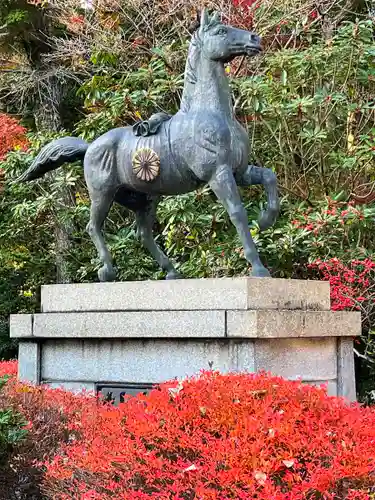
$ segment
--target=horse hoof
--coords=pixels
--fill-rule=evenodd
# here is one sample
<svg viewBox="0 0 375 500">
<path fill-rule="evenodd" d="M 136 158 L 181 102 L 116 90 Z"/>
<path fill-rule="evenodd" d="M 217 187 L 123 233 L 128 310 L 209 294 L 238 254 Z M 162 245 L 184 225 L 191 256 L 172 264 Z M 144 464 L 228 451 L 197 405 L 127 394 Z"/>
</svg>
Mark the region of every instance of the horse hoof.
<svg viewBox="0 0 375 500">
<path fill-rule="evenodd" d="M 260 230 L 263 231 L 271 227 L 272 227 L 276 220 L 276 216 L 275 218 L 272 214 L 266 212 L 262 212 L 258 220 L 258 225 Z"/>
<path fill-rule="evenodd" d="M 98 274 L 98 275 L 100 282 L 110 282 L 115 280 L 116 278 L 116 272 L 114 268 L 112 267 L 104 266 L 99 269 Z"/>
<path fill-rule="evenodd" d="M 165 279 L 168 280 L 183 279 L 183 276 L 179 273 L 177 271 L 173 270 L 173 271 L 168 272 Z"/>
<path fill-rule="evenodd" d="M 263 267 L 259 267 L 253 268 L 251 275 L 251 277 L 262 278 L 270 278 L 271 276 L 270 272 L 264 267 L 262 266 Z"/>
</svg>

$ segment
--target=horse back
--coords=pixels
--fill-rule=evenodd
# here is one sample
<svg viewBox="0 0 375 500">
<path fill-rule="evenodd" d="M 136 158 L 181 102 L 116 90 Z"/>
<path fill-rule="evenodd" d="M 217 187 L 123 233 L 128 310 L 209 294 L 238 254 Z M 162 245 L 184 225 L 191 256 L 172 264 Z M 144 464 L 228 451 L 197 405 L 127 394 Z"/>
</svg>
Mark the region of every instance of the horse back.
<svg viewBox="0 0 375 500">
<path fill-rule="evenodd" d="M 135 135 L 132 127 L 125 127 L 114 129 L 101 136 L 90 145 L 85 158 L 85 177 L 88 184 L 94 184 L 96 189 L 100 189 L 103 184 L 111 187 L 114 182 L 129 189 L 150 194 L 179 194 L 197 189 L 202 183 L 190 169 L 184 158 L 184 152 L 189 144 L 190 138 L 178 132 L 178 125 L 173 118 L 162 123 L 157 134 L 144 137 Z M 144 175 L 138 170 L 144 161 L 152 161 L 153 175 Z"/>
</svg>

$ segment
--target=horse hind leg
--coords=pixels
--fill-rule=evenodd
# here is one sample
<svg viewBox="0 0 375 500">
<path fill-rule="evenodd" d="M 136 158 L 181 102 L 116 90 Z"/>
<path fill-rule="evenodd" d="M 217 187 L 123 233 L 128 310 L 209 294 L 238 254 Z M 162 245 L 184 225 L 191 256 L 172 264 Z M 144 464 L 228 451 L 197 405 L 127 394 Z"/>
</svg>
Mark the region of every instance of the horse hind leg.
<svg viewBox="0 0 375 500">
<path fill-rule="evenodd" d="M 144 207 L 140 208 L 135 212 L 137 228 L 137 234 L 143 245 L 150 253 L 162 269 L 167 272 L 166 279 L 169 280 L 183 278 L 176 270 L 171 260 L 167 257 L 156 243 L 153 236 L 153 226 L 156 215 L 156 209 L 158 202 L 156 198 L 144 205 Z"/>
<path fill-rule="evenodd" d="M 113 202 L 114 196 L 113 190 L 107 191 L 95 191 L 90 192 L 91 203 L 90 214 L 90 220 L 87 226 L 87 230 L 97 250 L 100 259 L 103 265 L 98 272 L 98 277 L 101 282 L 114 281 L 116 277 L 116 273 L 112 262 L 112 258 L 106 244 L 102 230 L 104 222 L 108 214 Z"/>
</svg>

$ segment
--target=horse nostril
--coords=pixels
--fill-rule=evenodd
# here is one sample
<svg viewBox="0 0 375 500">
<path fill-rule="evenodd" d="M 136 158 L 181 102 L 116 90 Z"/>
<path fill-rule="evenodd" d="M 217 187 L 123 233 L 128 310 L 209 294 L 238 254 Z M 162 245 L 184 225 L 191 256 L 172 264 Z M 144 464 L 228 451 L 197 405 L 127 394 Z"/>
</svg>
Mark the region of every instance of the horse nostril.
<svg viewBox="0 0 375 500">
<path fill-rule="evenodd" d="M 257 35 L 253 33 L 250 36 L 251 43 L 256 44 L 260 44 L 260 37 Z"/>
</svg>

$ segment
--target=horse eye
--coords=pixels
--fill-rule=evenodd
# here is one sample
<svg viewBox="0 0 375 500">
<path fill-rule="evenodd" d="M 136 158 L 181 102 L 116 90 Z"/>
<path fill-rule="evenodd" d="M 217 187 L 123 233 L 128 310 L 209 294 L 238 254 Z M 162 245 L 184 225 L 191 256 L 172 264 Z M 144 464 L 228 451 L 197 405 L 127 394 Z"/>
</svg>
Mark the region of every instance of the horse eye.
<svg viewBox="0 0 375 500">
<path fill-rule="evenodd" d="M 224 28 L 221 28 L 218 32 L 219 35 L 225 35 L 227 32 L 228 31 Z"/>
</svg>

